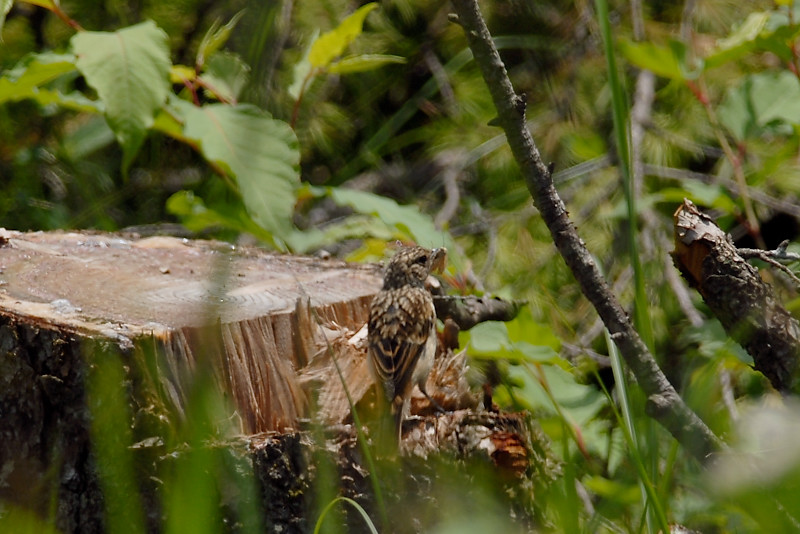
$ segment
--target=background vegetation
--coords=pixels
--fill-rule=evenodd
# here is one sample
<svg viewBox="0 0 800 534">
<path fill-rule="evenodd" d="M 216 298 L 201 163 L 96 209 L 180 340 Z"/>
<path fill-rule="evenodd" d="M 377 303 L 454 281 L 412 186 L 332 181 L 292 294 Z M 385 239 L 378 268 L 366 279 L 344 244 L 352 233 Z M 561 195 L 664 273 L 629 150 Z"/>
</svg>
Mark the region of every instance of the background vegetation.
<svg viewBox="0 0 800 534">
<path fill-rule="evenodd" d="M 615 412 L 622 391 L 611 375 L 613 352 L 601 324 L 554 249 L 494 119 L 496 113 L 458 25 L 448 22 L 448 3 L 402 0 L 368 6 L 341 0 L 126 2 L 77 0 L 62 4 L 8 1 L 0 59 L 0 226 L 22 230 L 81 228 L 214 237 L 305 253 L 322 250 L 356 261 L 380 259 L 394 239 L 448 246 L 453 256 L 446 280 L 453 292 L 486 292 L 527 300 L 530 306 L 511 324 L 483 324 L 463 336 L 476 369 L 492 364 L 501 375 L 495 398 L 505 409 L 532 409 L 565 465 L 564 476 L 548 495 L 543 527 L 564 531 L 658 531 L 660 517 L 705 532 L 795 530 L 800 523 L 795 442 L 800 424 L 796 408 L 777 402 L 764 378 L 750 370 L 751 359 L 728 338 L 671 265 L 672 211 L 685 196 L 706 209 L 744 246 L 774 247 L 797 234 L 800 121 L 800 61 L 796 44 L 800 11 L 788 1 L 612 2 L 608 9 L 619 76 L 627 101 L 615 103 L 595 4 L 584 2 L 501 0 L 481 5 L 518 93 L 527 94 L 529 126 L 545 159 L 554 163 L 558 188 L 577 227 L 626 307 L 637 297 L 628 253 L 635 244 L 645 286 L 636 304 L 646 310 L 648 344 L 674 385 L 714 431 L 734 447 L 710 469 L 703 469 L 646 416 L 635 386 L 626 415 Z M 615 106 L 634 110 L 630 135 L 635 219 L 628 217 L 612 117 Z M 119 32 L 141 47 L 134 81 L 103 70 L 106 32 Z M 792 311 L 799 307 L 795 291 L 779 273 L 771 278 Z M 258 132 L 234 138 L 232 153 L 220 149 L 224 131 Z M 192 488 L 191 469 L 176 467 L 175 484 Z M 221 478 L 225 459 L 187 458 L 186 462 L 212 462 Z M 651 97 L 641 72 L 653 72 Z M 348 34 L 339 24 L 353 12 Z M 196 428 L 185 441 L 200 442 Z M 745 465 L 738 450 L 753 454 Z"/>
</svg>

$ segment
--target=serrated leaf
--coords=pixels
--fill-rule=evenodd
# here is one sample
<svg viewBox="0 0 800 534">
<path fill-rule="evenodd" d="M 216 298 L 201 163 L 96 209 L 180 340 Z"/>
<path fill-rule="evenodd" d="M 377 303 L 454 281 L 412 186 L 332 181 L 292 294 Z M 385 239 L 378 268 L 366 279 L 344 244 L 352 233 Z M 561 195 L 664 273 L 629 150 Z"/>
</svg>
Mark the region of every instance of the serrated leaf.
<svg viewBox="0 0 800 534">
<path fill-rule="evenodd" d="M 312 45 L 309 55 L 309 62 L 314 67 L 327 67 L 335 58 L 340 56 L 349 44 L 362 33 L 364 20 L 369 13 L 378 7 L 378 3 L 372 2 L 363 6 L 346 18 L 334 29 L 321 35 Z"/>
<path fill-rule="evenodd" d="M 362 54 L 364 55 L 348 56 L 332 63 L 327 68 L 327 72 L 335 74 L 342 74 L 367 71 L 375 69 L 390 63 L 399 64 L 406 63 L 406 59 L 400 56 L 376 54 Z"/>
<path fill-rule="evenodd" d="M 220 22 L 216 19 L 204 36 L 198 48 L 196 60 L 196 64 L 200 66 L 204 66 L 207 58 L 211 56 L 225 44 L 229 38 L 231 33 L 243 15 L 245 11 L 243 10 L 235 14 L 228 23 L 220 27 Z"/>
<path fill-rule="evenodd" d="M 206 69 L 202 76 L 202 80 L 208 84 L 208 88 L 213 90 L 217 99 L 227 101 L 236 101 L 248 80 L 250 67 L 244 63 L 238 55 L 230 53 L 217 53 L 210 57 L 206 65 Z"/>
<path fill-rule="evenodd" d="M 212 104 L 201 107 L 191 107 L 185 115 L 184 134 L 187 138 L 195 140 L 205 158 L 229 171 L 238 183 L 243 201 L 250 215 L 256 223 L 281 239 L 290 233 L 292 226 L 291 222 L 295 201 L 295 191 L 299 184 L 299 149 L 295 134 L 286 123 L 271 118 L 269 114 L 251 105 L 239 105 Z"/>
<path fill-rule="evenodd" d="M 77 66 L 90 86 L 94 88 L 105 105 L 106 118 L 124 152 L 123 169 L 127 168 L 137 153 L 146 135 L 147 130 L 152 126 L 155 114 L 165 101 L 169 92 L 169 82 L 170 60 L 167 34 L 151 20 L 113 32 L 80 32 L 71 39 L 73 49 L 78 57 Z"/>
</svg>

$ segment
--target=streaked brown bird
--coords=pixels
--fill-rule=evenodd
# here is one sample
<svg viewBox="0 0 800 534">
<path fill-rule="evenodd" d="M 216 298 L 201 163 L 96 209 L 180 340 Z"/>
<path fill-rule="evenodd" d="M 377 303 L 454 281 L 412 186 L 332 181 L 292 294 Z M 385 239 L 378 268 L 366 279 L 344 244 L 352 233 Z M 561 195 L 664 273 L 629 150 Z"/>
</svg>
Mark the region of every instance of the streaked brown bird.
<svg viewBox="0 0 800 534">
<path fill-rule="evenodd" d="M 432 296 L 425 286 L 426 279 L 433 270 L 442 270 L 446 259 L 446 249 L 440 248 L 432 250 L 417 246 L 403 248 L 394 255 L 386 268 L 382 290 L 376 294 L 371 304 L 368 328 L 368 348 L 370 368 L 376 381 L 384 392 L 391 405 L 395 420 L 398 444 L 402 434 L 402 422 L 408 414 L 411 394 L 416 384 L 433 405 L 438 406 L 428 394 L 424 386 L 434 361 L 437 341 L 436 332 L 436 316 Z"/>
</svg>

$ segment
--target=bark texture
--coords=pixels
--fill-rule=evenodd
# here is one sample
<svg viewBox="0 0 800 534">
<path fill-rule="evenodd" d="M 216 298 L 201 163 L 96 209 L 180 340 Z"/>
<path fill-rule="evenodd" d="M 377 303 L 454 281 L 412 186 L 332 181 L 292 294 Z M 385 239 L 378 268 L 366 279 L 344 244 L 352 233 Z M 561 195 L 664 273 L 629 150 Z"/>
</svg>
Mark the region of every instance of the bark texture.
<svg viewBox="0 0 800 534">
<path fill-rule="evenodd" d="M 675 264 L 692 287 L 696 289 L 730 336 L 744 347 L 753 358 L 755 368 L 766 376 L 775 389 L 783 393 L 798 392 L 798 359 L 800 355 L 800 325 L 779 302 L 770 286 L 761 277 L 758 270 L 741 257 L 728 235 L 690 201 L 686 200 L 675 212 L 675 249 L 672 254 Z"/>
</svg>

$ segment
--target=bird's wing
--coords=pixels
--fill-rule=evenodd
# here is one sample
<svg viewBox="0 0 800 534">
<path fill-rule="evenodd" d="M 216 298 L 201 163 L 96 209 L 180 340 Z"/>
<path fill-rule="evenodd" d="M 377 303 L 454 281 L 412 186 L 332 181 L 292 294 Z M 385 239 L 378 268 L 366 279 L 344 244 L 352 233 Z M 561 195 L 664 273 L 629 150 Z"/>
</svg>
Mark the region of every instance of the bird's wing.
<svg viewBox="0 0 800 534">
<path fill-rule="evenodd" d="M 373 301 L 370 314 L 368 344 L 374 370 L 383 386 L 388 399 L 393 403 L 397 396 L 404 397 L 407 393 L 407 389 L 413 387 L 412 378 L 416 365 L 426 348 L 426 343 L 433 330 L 435 315 L 430 294 L 422 288 L 404 287 L 404 288 L 380 292 Z"/>
</svg>

